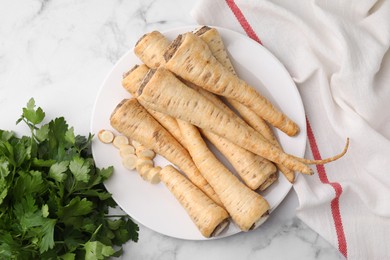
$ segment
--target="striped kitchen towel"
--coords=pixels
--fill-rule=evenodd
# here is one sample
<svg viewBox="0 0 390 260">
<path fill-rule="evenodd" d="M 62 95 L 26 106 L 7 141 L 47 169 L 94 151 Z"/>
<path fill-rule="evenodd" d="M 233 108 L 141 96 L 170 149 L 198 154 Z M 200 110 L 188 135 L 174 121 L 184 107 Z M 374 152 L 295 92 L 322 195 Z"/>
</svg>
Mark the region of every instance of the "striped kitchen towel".
<svg viewBox="0 0 390 260">
<path fill-rule="evenodd" d="M 264 46 L 284 64 L 297 86 L 302 98 L 306 113 L 308 145 L 305 157 L 318 159 L 336 154 L 344 144 L 346 136 L 350 137 L 350 150 L 340 161 L 324 165 L 313 166 L 315 176 L 298 176 L 294 188 L 299 198 L 298 217 L 332 244 L 348 259 L 390 259 L 390 50 L 390 1 L 370 0 L 350 1 L 328 0 L 305 0 L 301 1 L 279 0 L 270 1 L 262 0 L 200 0 L 191 13 L 199 24 L 224 27 L 243 33 Z"/>
</svg>

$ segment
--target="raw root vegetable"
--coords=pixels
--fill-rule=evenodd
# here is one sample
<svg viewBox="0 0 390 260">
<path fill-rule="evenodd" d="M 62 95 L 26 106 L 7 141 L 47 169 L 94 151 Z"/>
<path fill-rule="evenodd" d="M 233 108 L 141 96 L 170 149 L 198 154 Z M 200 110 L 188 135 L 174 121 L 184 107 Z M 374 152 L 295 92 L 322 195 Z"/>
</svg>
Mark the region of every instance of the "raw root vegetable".
<svg viewBox="0 0 390 260">
<path fill-rule="evenodd" d="M 137 164 L 138 158 L 135 154 L 131 154 L 123 156 L 122 157 L 122 164 L 125 168 L 129 170 L 133 170 L 135 169 Z"/>
<path fill-rule="evenodd" d="M 150 168 L 154 167 L 154 163 L 151 159 L 145 158 L 138 158 L 136 164 L 136 170 L 140 173 L 144 172 L 143 171 L 143 168 Z"/>
<path fill-rule="evenodd" d="M 155 156 L 155 152 L 153 150 L 149 149 L 142 145 L 141 145 L 136 148 L 136 155 L 140 158 L 144 158 L 153 159 Z"/>
<path fill-rule="evenodd" d="M 160 181 L 159 174 L 158 174 L 161 169 L 160 167 L 154 167 L 154 163 L 151 159 L 139 158 L 138 159 L 136 165 L 136 169 L 139 174 L 144 180 L 154 184 L 158 183 Z"/>
<path fill-rule="evenodd" d="M 107 130 L 100 130 L 98 134 L 98 139 L 102 142 L 107 144 L 112 143 L 114 138 L 114 134 L 111 131 Z"/>
<path fill-rule="evenodd" d="M 174 168 L 171 166 L 165 166 L 160 172 L 160 178 L 161 180 L 184 208 L 188 214 L 203 236 L 207 237 L 207 238 L 219 235 L 229 224 L 229 215 L 223 208 L 215 203 L 199 189 L 189 181 Z"/>
<path fill-rule="evenodd" d="M 119 149 L 122 145 L 128 145 L 129 143 L 129 141 L 127 137 L 122 135 L 118 135 L 120 136 L 115 136 L 113 140 L 113 145 L 117 148 Z"/>
<path fill-rule="evenodd" d="M 214 103 L 215 106 L 222 110 L 230 116 L 235 118 L 243 124 L 246 125 L 245 121 L 242 120 L 242 118 L 238 117 L 236 113 L 231 110 L 219 97 L 212 93 L 195 85 L 191 83 L 189 83 L 193 85 L 185 84 L 188 86 L 189 86 L 198 92 L 203 96 L 210 100 L 210 101 Z"/>
<path fill-rule="evenodd" d="M 112 127 L 124 135 L 140 143 L 153 150 L 181 169 L 193 183 L 203 191 L 213 200 L 220 205 L 221 201 L 207 182 L 199 172 L 188 153 L 168 131 L 164 128 L 140 105 L 136 99 L 130 99 L 128 100 L 123 100 L 115 109 L 112 113 L 110 120 Z"/>
<path fill-rule="evenodd" d="M 269 175 L 275 172 L 276 168 L 269 161 L 242 148 L 208 131 L 205 131 L 209 139 L 228 160 L 233 166 L 245 183 L 252 189 L 258 189 L 261 184 L 266 181 Z M 171 42 L 160 33 L 156 32 L 146 34 L 137 44 L 135 53 L 146 65 L 153 69 L 160 67 L 164 67 L 165 63 L 163 56 L 165 50 Z M 148 111 L 187 149 L 186 145 L 183 141 L 175 119 L 169 116 L 165 115 L 166 118 L 159 119 L 163 115 L 154 115 L 160 112 L 151 112 L 154 110 L 150 109 Z M 184 83 L 195 89 L 213 102 L 222 109 L 239 120 L 242 120 L 222 102 L 218 97 L 204 89 L 198 87 L 189 82 Z M 138 80 L 131 79 L 126 82 L 140 82 L 142 74 L 146 74 L 145 68 L 133 70 L 134 76 L 130 74 L 128 76 L 138 78 Z M 126 89 L 134 89 L 136 88 L 127 86 Z"/>
<path fill-rule="evenodd" d="M 249 108 L 236 101 L 232 100 L 228 100 L 233 107 L 238 111 L 243 119 L 254 129 L 263 135 L 264 138 L 273 145 L 282 150 L 281 146 L 274 135 L 274 134 L 266 122 Z M 289 182 L 293 183 L 295 178 L 295 172 L 280 164 L 276 164 L 279 170 L 282 172 Z"/>
<path fill-rule="evenodd" d="M 197 36 L 201 38 L 204 42 L 206 42 L 209 48 L 213 55 L 222 65 L 233 73 L 236 74 L 236 73 L 230 59 L 223 42 L 222 38 L 219 33 L 217 29 L 206 26 L 202 26 L 194 31 L 193 33 Z"/>
<path fill-rule="evenodd" d="M 165 66 L 165 60 L 163 56 L 164 51 L 170 44 L 170 42 L 164 35 L 157 31 L 154 31 L 149 33 L 144 34 L 138 41 L 135 46 L 134 51 L 136 55 L 144 64 L 139 66 L 143 68 L 141 68 L 127 76 L 130 78 L 132 77 L 136 79 L 131 79 L 128 81 L 123 83 L 127 85 L 126 89 L 129 89 L 130 81 L 133 86 L 132 89 L 134 89 L 139 86 L 142 80 L 146 74 L 145 68 L 150 68 L 155 69 Z M 150 114 L 163 126 L 178 140 L 180 144 L 184 146 L 180 132 L 177 124 L 176 119 L 162 113 L 149 109 L 147 109 Z M 133 96 L 137 97 L 138 95 L 136 92 Z"/>
<path fill-rule="evenodd" d="M 275 165 L 270 162 L 262 157 L 250 152 L 243 148 L 234 144 L 226 139 L 219 136 L 209 131 L 201 131 L 204 136 L 213 144 L 232 165 L 235 170 L 240 177 L 247 186 L 253 190 L 259 189 L 263 184 L 267 182 L 270 177 L 274 182 L 276 178 L 271 178 L 272 174 L 275 177 L 276 169 Z M 264 190 L 264 187 L 259 190 Z"/>
<path fill-rule="evenodd" d="M 278 178 L 278 173 L 276 172 L 272 174 L 271 174 L 265 182 L 261 184 L 259 188 L 258 189 L 259 191 L 263 191 L 265 190 L 275 182 Z"/>
<path fill-rule="evenodd" d="M 133 97 L 137 97 L 137 91 L 143 79 L 149 70 L 149 68 L 144 64 L 140 65 L 135 65 L 130 71 L 126 73 L 122 81 L 123 86 Z M 179 129 L 177 125 L 176 119 L 164 114 L 151 109 L 145 108 L 164 128 L 168 130 L 181 145 L 183 145 L 181 134 Z"/>
<path fill-rule="evenodd" d="M 144 173 L 142 177 L 147 181 L 148 181 L 153 184 L 156 184 L 160 182 L 160 175 L 161 167 L 159 166 L 155 166 L 157 167 L 153 167 L 145 173 Z"/>
<path fill-rule="evenodd" d="M 153 163 L 152 165 L 150 164 L 143 164 L 141 168 L 139 165 L 137 170 L 140 176 L 145 180 L 146 180 L 146 177 L 149 171 L 154 168 Z"/>
<path fill-rule="evenodd" d="M 225 208 L 239 228 L 243 231 L 247 231 L 254 228 L 256 223 L 260 221 L 260 219 L 268 217 L 269 204 L 264 198 L 254 191 L 249 188 L 244 184 L 225 167 L 214 155 L 208 148 L 206 144 L 203 140 L 197 128 L 189 123 L 184 121 L 178 120 L 178 123 L 187 147 L 196 165 L 202 174 L 213 188 L 221 200 Z"/>
<path fill-rule="evenodd" d="M 151 109 L 147 109 L 147 110 L 163 127 L 168 130 L 181 145 L 185 148 L 186 148 L 183 143 L 182 138 L 176 119 L 170 116 L 165 114 Z"/>
<path fill-rule="evenodd" d="M 285 153 L 278 148 L 265 141 L 263 137 L 258 132 L 247 126 L 242 124 L 237 119 L 233 118 L 217 107 L 210 101 L 194 90 L 185 85 L 166 69 L 159 69 L 155 70 L 150 70 L 143 81 L 138 91 L 139 95 L 137 99 L 142 100 L 142 104 L 147 107 L 159 111 L 188 122 L 201 128 L 212 132 L 223 137 L 236 144 L 273 162 L 282 164 L 291 169 L 306 174 L 312 174 L 313 172 L 310 167 L 306 165 L 310 163 L 323 164 L 337 159 L 344 155 L 348 146 L 347 144 L 342 153 L 334 157 L 323 160 L 311 160 L 299 158 Z"/>
<path fill-rule="evenodd" d="M 201 128 L 215 133 L 246 149 L 251 151 L 272 161 L 278 161 L 288 164 L 296 170 L 305 173 L 312 173 L 311 169 L 304 164 L 299 162 L 283 153 L 278 149 L 263 140 L 259 133 L 246 126 L 217 107 L 210 101 L 194 90 L 186 86 L 169 71 L 165 69 L 158 69 L 156 70 L 151 70 L 146 76 L 138 91 L 139 95 L 138 98 L 144 106 L 161 112 L 191 123 Z"/>
<path fill-rule="evenodd" d="M 217 60 L 219 62 L 227 68 L 234 74 L 236 73 L 232 64 L 230 60 L 222 39 L 217 29 L 204 26 L 193 32 L 194 34 L 200 37 L 208 46 L 210 50 L 214 56 Z M 264 120 L 260 117 L 248 107 L 233 99 L 226 99 L 232 106 L 242 117 L 248 124 L 256 130 L 260 132 L 270 143 L 279 148 L 282 149 L 273 132 Z M 277 166 L 281 172 L 282 172 L 289 182 L 293 183 L 295 178 L 295 172 L 278 163 Z"/>
<path fill-rule="evenodd" d="M 143 78 L 146 74 L 145 68 L 156 69 L 160 67 L 165 67 L 165 60 L 163 56 L 165 50 L 170 44 L 170 42 L 164 35 L 157 31 L 155 31 L 148 33 L 144 34 L 138 41 L 135 46 L 134 51 L 136 55 L 144 64 L 141 68 L 127 76 L 135 78 L 122 83 L 127 85 L 126 89 L 130 89 L 129 85 L 132 84 L 131 90 L 139 86 Z M 163 126 L 178 140 L 181 145 L 185 146 L 175 118 L 170 117 L 170 116 L 151 109 L 147 109 L 150 114 Z M 136 92 L 133 96 L 139 96 Z"/>
<path fill-rule="evenodd" d="M 176 38 L 167 49 L 164 55 L 166 63 L 166 68 L 183 78 L 213 93 L 237 100 L 250 108 L 267 121 L 287 134 L 294 137 L 299 131 L 299 127 L 283 113 L 277 109 L 263 96 L 252 87 L 238 77 L 228 69 L 218 62 L 211 52 L 207 44 L 197 36 L 192 33 L 185 33 Z"/>
<path fill-rule="evenodd" d="M 146 74 L 149 70 L 149 69 L 146 65 L 142 64 L 143 65 L 136 65 L 123 75 L 122 84 L 122 85 L 133 97 L 137 97 L 137 90 L 139 85 Z"/>
<path fill-rule="evenodd" d="M 141 143 L 135 140 L 132 140 L 131 143 L 136 150 L 139 146 L 143 145 Z"/>
<path fill-rule="evenodd" d="M 165 61 L 160 51 L 161 49 L 165 49 L 169 46 L 170 42 L 166 39 L 164 35 L 157 31 L 153 31 L 153 32 L 145 34 L 139 39 L 135 46 L 134 51 L 137 56 L 149 67 L 155 69 L 161 66 L 161 65 L 165 65 Z"/>
<path fill-rule="evenodd" d="M 124 157 L 131 154 L 135 154 L 135 149 L 132 145 L 128 144 L 126 145 L 121 145 L 119 149 L 119 152 L 121 157 Z"/>
<path fill-rule="evenodd" d="M 219 150 L 230 163 L 247 186 L 254 190 L 258 189 L 263 190 L 271 185 L 278 178 L 275 178 L 277 169 L 272 162 L 237 145 L 209 131 L 202 130 L 202 134 Z M 246 123 L 240 118 L 220 99 L 212 93 L 195 86 L 193 88 L 195 89 L 202 95 L 214 103 L 217 107 L 221 109 L 230 116 L 235 118 L 246 126 Z"/>
</svg>

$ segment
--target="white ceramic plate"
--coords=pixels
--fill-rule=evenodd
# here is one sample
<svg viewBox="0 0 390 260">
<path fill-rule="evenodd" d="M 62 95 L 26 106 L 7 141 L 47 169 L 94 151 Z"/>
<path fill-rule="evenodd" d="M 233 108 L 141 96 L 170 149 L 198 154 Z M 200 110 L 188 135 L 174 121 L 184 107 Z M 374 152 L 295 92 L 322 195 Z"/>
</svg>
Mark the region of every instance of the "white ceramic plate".
<svg viewBox="0 0 390 260">
<path fill-rule="evenodd" d="M 111 145 L 104 144 L 95 139 L 92 145 L 93 156 L 98 167 L 106 167 L 113 165 L 115 170 L 113 175 L 105 184 L 108 191 L 112 193 L 113 197 L 120 207 L 134 219 L 146 227 L 165 235 L 182 239 L 199 240 L 205 239 L 197 229 L 185 211 L 162 183 L 155 185 L 146 182 L 135 172 L 128 171 L 122 166 L 118 150 Z M 304 156 L 306 141 L 306 125 L 304 109 L 299 93 L 292 79 L 284 67 L 272 54 L 259 44 L 243 35 L 223 28 L 218 28 L 237 72 L 240 77 L 256 88 L 265 96 L 300 126 L 301 132 L 295 137 L 289 137 L 279 131 L 275 132 L 286 152 L 298 156 Z M 132 50 L 122 57 L 107 76 L 101 87 L 95 103 L 91 125 L 91 132 L 96 135 L 101 129 L 108 129 L 113 130 L 109 122 L 110 114 L 121 100 L 131 96 L 121 87 L 122 74 L 137 64 L 142 64 Z M 262 193 L 271 206 L 271 211 L 277 207 L 293 186 L 280 173 L 279 180 L 270 187 L 266 192 Z M 195 27 L 175 28 L 163 33 L 172 41 L 178 34 L 194 30 Z M 241 232 L 232 222 L 228 229 L 220 237 L 225 237 Z M 156 157 L 155 163 L 162 166 L 168 163 L 163 157 Z"/>
</svg>

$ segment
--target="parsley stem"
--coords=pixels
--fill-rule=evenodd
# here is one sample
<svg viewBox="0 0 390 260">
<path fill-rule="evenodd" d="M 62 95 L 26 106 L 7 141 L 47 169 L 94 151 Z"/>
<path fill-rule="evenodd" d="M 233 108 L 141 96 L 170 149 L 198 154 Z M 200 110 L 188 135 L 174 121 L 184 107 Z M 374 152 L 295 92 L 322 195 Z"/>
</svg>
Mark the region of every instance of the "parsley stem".
<svg viewBox="0 0 390 260">
<path fill-rule="evenodd" d="M 90 240 L 94 240 L 97 234 L 101 228 L 102 226 L 102 224 L 100 224 L 96 229 L 92 235 Z"/>
</svg>

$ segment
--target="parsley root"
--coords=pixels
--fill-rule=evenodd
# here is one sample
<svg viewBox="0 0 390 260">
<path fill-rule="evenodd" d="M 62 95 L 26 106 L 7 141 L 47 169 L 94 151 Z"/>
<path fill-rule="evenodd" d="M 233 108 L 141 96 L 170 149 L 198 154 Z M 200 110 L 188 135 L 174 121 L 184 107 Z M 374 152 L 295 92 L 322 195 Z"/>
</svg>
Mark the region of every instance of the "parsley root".
<svg viewBox="0 0 390 260">
<path fill-rule="evenodd" d="M 230 71 L 234 74 L 236 74 L 235 70 L 230 60 L 222 39 L 217 29 L 204 26 L 194 32 L 194 34 L 198 36 L 207 44 L 215 58 Z M 234 99 L 228 98 L 227 100 L 239 113 L 244 120 L 252 127 L 259 132 L 272 144 L 281 149 L 282 149 L 273 132 L 266 122 L 252 110 Z M 295 176 L 294 171 L 280 164 L 276 164 L 278 168 L 291 183 L 294 182 Z"/>
<path fill-rule="evenodd" d="M 160 172 L 160 176 L 161 180 L 185 209 L 203 236 L 208 237 L 216 236 L 228 226 L 229 222 L 229 216 L 225 209 L 219 206 L 188 180 L 174 168 L 171 166 L 165 166 Z"/>
<path fill-rule="evenodd" d="M 213 93 L 237 100 L 250 108 L 259 115 L 274 126 L 280 129 L 288 135 L 293 136 L 297 134 L 299 130 L 298 126 L 284 114 L 273 106 L 269 101 L 251 86 L 244 81 L 240 79 L 228 69 L 218 62 L 211 52 L 209 48 L 205 42 L 197 36 L 192 33 L 186 33 L 177 37 L 167 49 L 164 55 L 166 62 L 166 68 L 183 78 Z"/>
<path fill-rule="evenodd" d="M 179 167 L 187 176 L 192 182 L 208 195 L 208 196 L 219 204 L 221 204 L 220 200 L 211 187 L 199 172 L 188 153 L 167 130 L 160 125 L 138 102 L 136 99 L 132 98 L 133 99 L 124 100 L 116 107 L 111 116 L 110 120 L 112 127 L 116 129 L 119 132 L 153 150 L 158 154 L 164 157 L 169 161 Z"/>
</svg>

